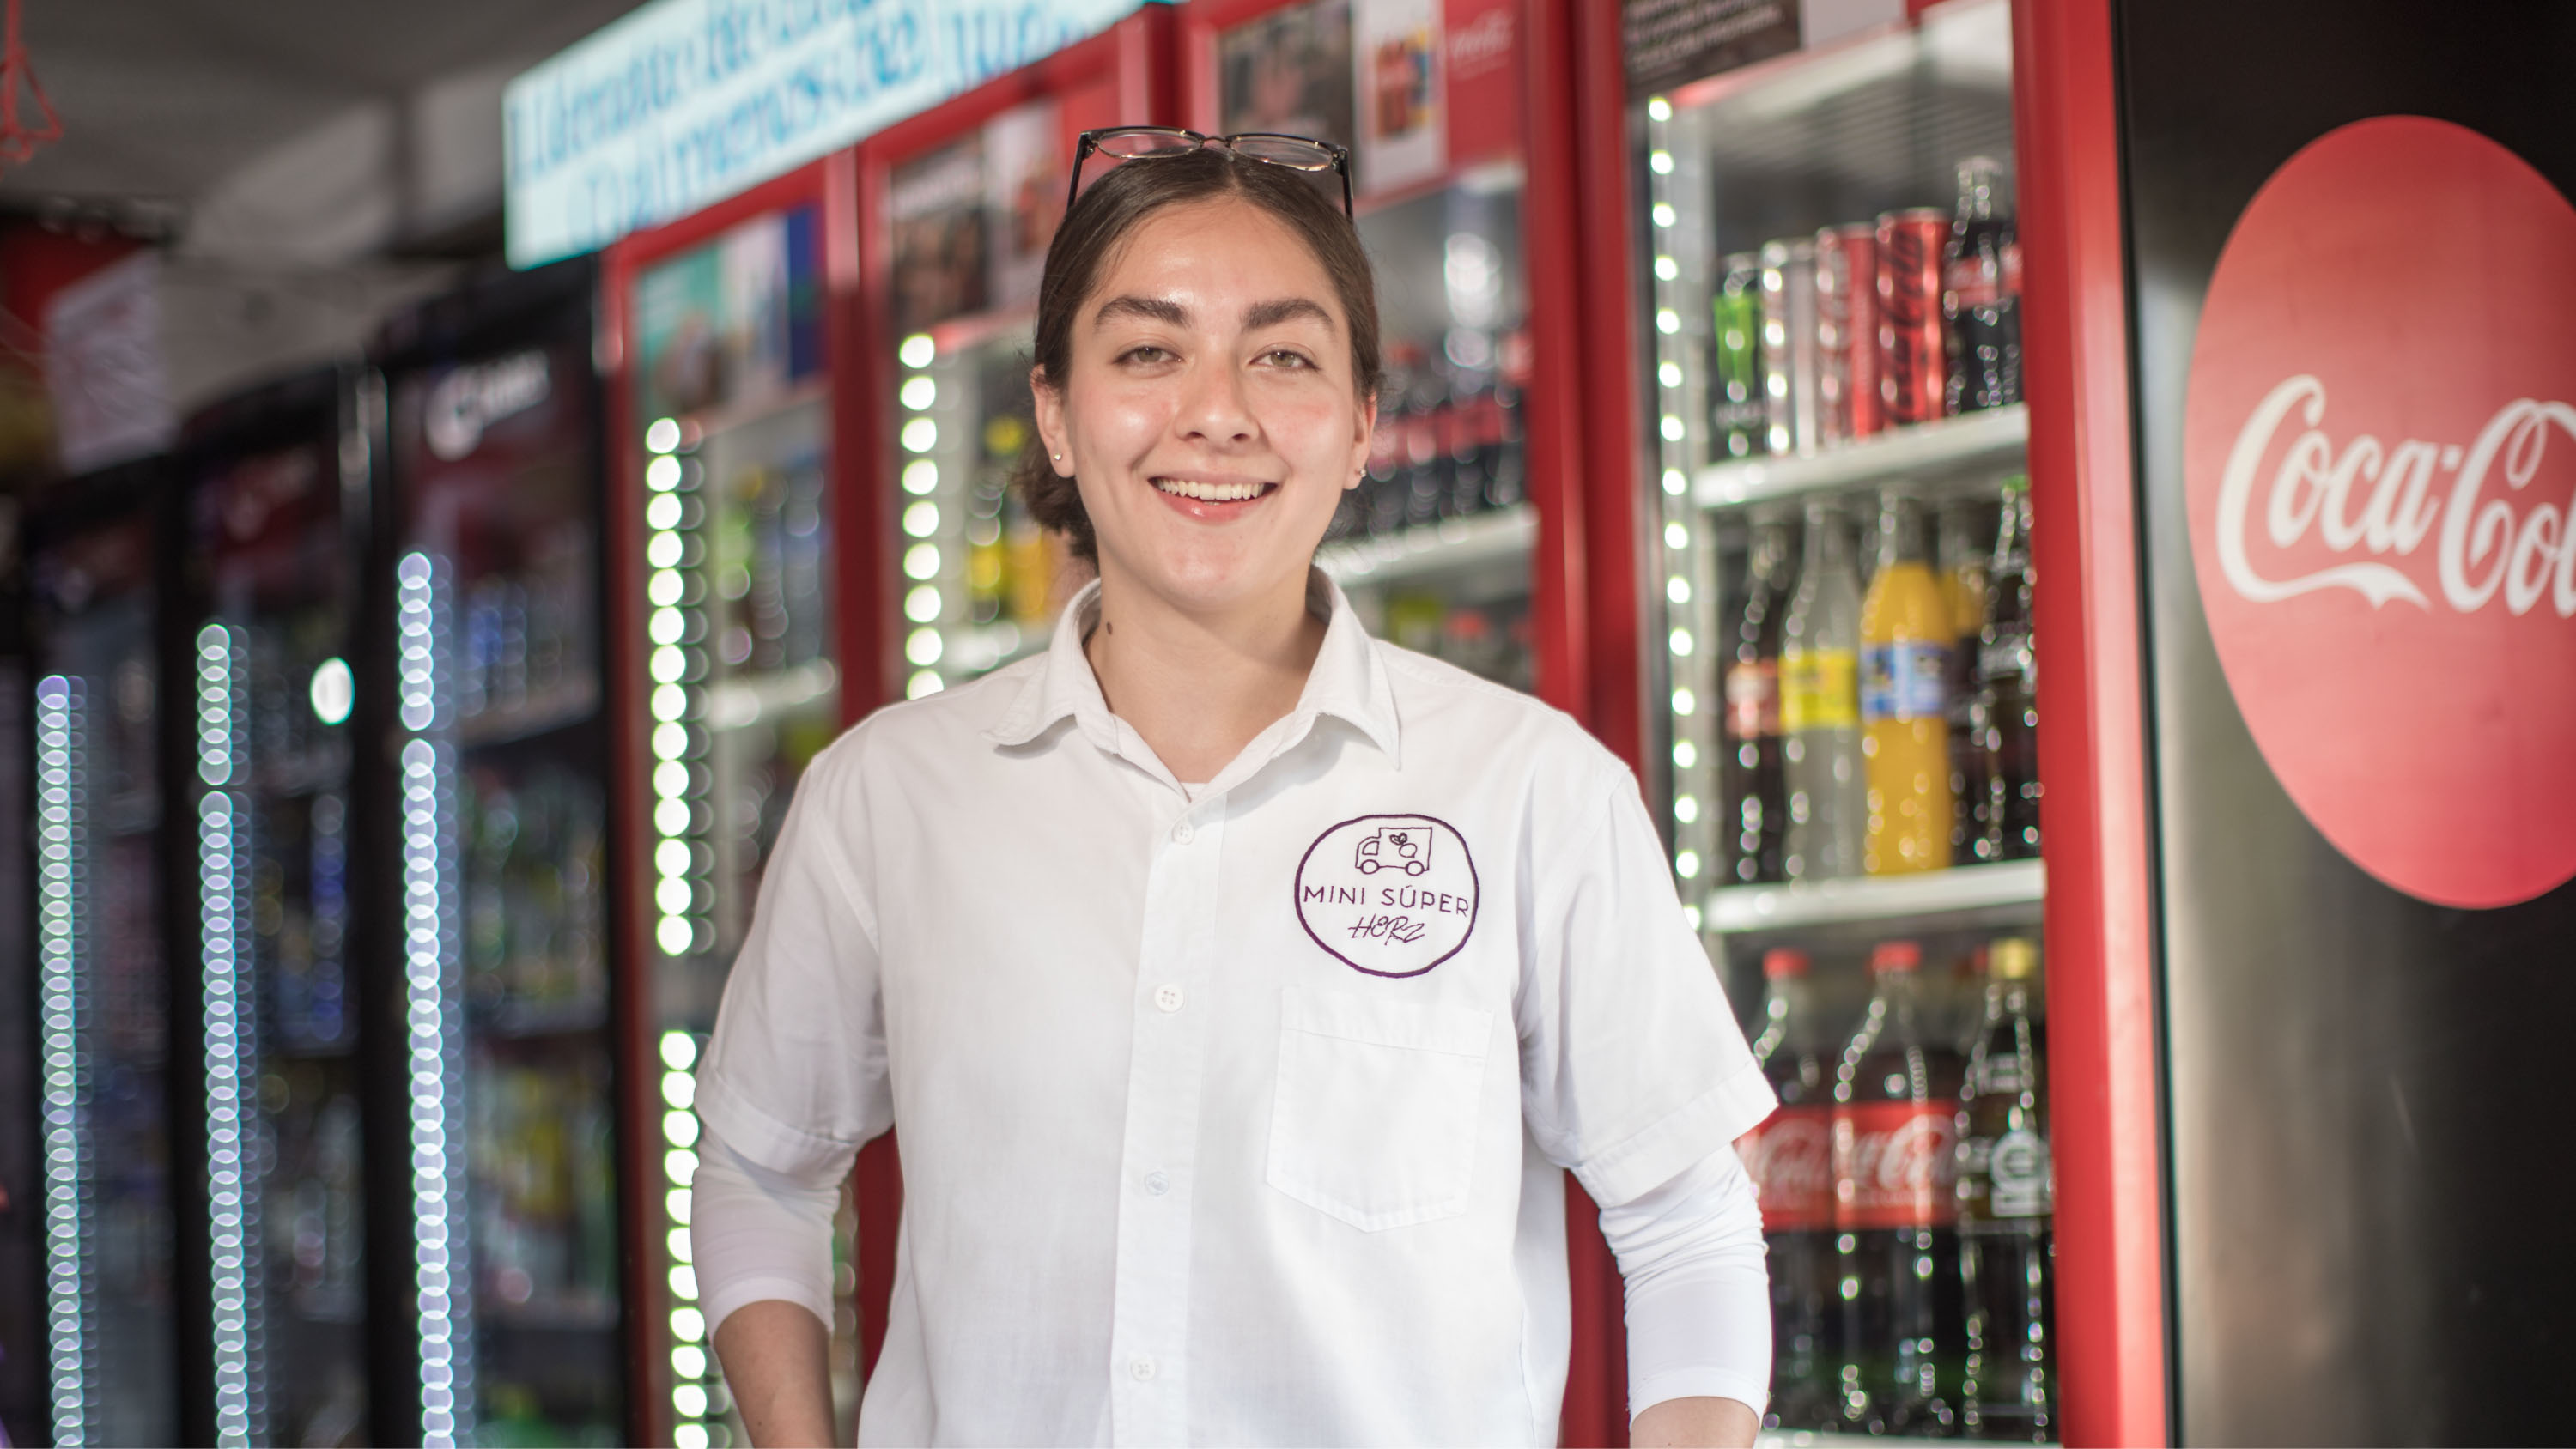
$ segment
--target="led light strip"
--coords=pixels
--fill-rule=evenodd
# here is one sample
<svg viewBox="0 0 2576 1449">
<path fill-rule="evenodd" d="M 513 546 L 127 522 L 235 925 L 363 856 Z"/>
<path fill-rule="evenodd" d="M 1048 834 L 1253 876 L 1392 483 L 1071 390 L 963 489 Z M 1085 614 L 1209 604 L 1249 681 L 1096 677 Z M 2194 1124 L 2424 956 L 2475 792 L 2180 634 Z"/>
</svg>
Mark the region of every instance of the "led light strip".
<svg viewBox="0 0 2576 1449">
<path fill-rule="evenodd" d="M 237 924 L 240 890 L 237 842 L 249 827 L 247 806 L 225 789 L 242 760 L 233 694 L 234 662 L 240 643 L 230 628 L 209 623 L 196 639 L 198 773 L 209 789 L 199 802 L 200 910 L 207 1127 L 207 1171 L 216 1433 L 220 1445 L 247 1445 L 267 1441 L 265 1398 L 258 1363 L 264 1330 L 264 1273 L 257 1200 L 247 1180 L 254 1125 L 245 1118 L 248 1078 L 256 1055 L 255 1018 L 244 989 Z"/>
<path fill-rule="evenodd" d="M 1705 269 L 1710 240 L 1700 227 L 1683 227 L 1674 199 L 1683 191 L 1672 141 L 1673 110 L 1667 97 L 1655 96 L 1647 104 L 1648 165 L 1657 366 L 1657 458 L 1662 506 L 1661 548 L 1655 551 L 1667 607 L 1672 756 L 1673 869 L 1684 885 L 1685 911 L 1695 927 L 1701 915 L 1694 888 L 1715 855 L 1716 809 L 1722 740 L 1715 723 L 1724 707 L 1721 689 L 1704 701 L 1687 677 L 1705 639 L 1715 649 L 1713 566 L 1704 522 L 1691 495 L 1691 476 L 1706 453 L 1705 317 L 1686 319 L 1685 255 L 1693 270 Z"/>
<path fill-rule="evenodd" d="M 452 925 L 458 905 L 453 751 L 444 738 L 444 651 L 450 614 L 448 567 L 417 551 L 398 564 L 399 719 L 412 736 L 401 749 L 406 1015 L 409 1030 L 411 1171 L 422 1443 L 440 1449 L 470 1441 L 474 1424 L 474 1349 L 468 1220 L 463 1201 L 463 1154 L 450 1144 L 451 1103 L 459 1100 L 461 1025 L 448 979 L 459 955 Z"/>
<path fill-rule="evenodd" d="M 701 838 L 713 824 L 700 777 L 707 749 L 704 587 L 695 532 L 705 521 L 701 463 L 693 456 L 695 437 L 679 420 L 665 418 L 646 428 L 645 560 L 652 759 L 650 783 L 656 943 L 667 957 L 681 957 L 713 948 L 711 846 Z M 671 1296 L 673 1441 L 677 1449 L 707 1449 L 725 1429 L 707 1423 L 711 1408 L 709 1360 L 687 1232 L 698 1126 L 687 1093 L 693 1082 L 684 1069 L 695 1057 L 694 1041 L 684 1032 L 668 1032 L 662 1037 L 663 1095 L 672 1108 L 664 1117 L 668 1280 Z M 684 1084 L 674 1102 L 674 1079 Z"/>
<path fill-rule="evenodd" d="M 915 671 L 907 680 L 906 698 L 917 698 L 944 689 L 946 680 L 937 666 L 945 653 L 944 637 L 938 625 L 947 608 L 940 582 L 949 561 L 934 538 L 940 525 L 939 505 L 931 498 L 941 483 L 937 461 L 927 456 L 939 445 L 938 421 L 926 415 L 938 400 L 938 380 L 927 371 L 939 357 L 935 340 L 925 333 L 907 336 L 898 347 L 898 359 L 909 371 L 897 394 L 908 415 L 899 432 L 900 447 L 911 456 L 900 473 L 903 490 L 913 497 L 901 514 L 902 530 L 911 541 L 902 556 L 903 572 L 913 583 L 904 600 L 905 617 L 916 626 L 906 636 L 903 653 Z"/>
<path fill-rule="evenodd" d="M 58 675 L 40 680 L 36 691 L 38 903 L 45 1226 L 52 1432 L 54 1444 L 70 1449 L 88 1443 L 87 1368 L 93 1347 L 84 1248 L 83 1086 L 87 1066 L 80 1036 L 80 985 L 87 952 L 83 902 L 86 872 L 85 691 L 81 680 Z"/>
</svg>

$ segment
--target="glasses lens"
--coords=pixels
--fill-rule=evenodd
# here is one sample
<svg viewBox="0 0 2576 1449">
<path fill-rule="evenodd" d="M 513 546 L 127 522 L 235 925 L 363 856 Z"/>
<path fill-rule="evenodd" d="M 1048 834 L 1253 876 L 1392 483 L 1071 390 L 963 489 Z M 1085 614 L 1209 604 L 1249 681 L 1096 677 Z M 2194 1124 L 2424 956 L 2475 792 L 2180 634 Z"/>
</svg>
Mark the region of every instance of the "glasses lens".
<svg viewBox="0 0 2576 1449">
<path fill-rule="evenodd" d="M 1334 163 L 1332 153 L 1316 142 L 1296 137 L 1257 134 L 1238 136 L 1232 140 L 1233 148 L 1240 154 L 1253 159 L 1301 170 L 1316 171 L 1330 169 Z"/>
<path fill-rule="evenodd" d="M 1158 128 L 1140 128 L 1107 132 L 1096 138 L 1096 149 L 1101 153 L 1124 159 L 1178 155 L 1196 149 L 1200 142 L 1185 132 Z"/>
</svg>

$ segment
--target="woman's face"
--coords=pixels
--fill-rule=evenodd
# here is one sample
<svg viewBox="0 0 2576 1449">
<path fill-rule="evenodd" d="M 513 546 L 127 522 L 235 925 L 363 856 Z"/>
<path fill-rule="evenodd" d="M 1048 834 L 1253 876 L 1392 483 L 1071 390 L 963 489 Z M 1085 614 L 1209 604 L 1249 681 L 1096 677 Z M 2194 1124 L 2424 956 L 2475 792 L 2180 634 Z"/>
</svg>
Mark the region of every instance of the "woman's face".
<svg viewBox="0 0 2576 1449">
<path fill-rule="evenodd" d="M 1164 209 L 1139 225 L 1109 258 L 1073 323 L 1068 376 L 1036 381 L 1037 420 L 1057 473 L 1074 475 L 1096 534 L 1103 575 L 1146 588 L 1188 613 L 1213 612 L 1303 587 L 1305 571 L 1343 490 L 1355 484 L 1365 463 L 1376 407 L 1356 397 L 1346 318 L 1324 267 L 1286 225 L 1254 205 L 1225 199 Z"/>
</svg>

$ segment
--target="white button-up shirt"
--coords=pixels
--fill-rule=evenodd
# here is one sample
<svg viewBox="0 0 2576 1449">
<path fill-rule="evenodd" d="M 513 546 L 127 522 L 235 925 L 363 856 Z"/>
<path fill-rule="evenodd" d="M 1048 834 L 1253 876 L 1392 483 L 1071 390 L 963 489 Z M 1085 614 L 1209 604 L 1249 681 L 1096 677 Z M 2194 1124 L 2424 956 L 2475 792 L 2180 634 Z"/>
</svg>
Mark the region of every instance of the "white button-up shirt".
<svg viewBox="0 0 2576 1449">
<path fill-rule="evenodd" d="M 966 686 L 878 712 L 817 757 L 800 786 L 724 1001 L 696 1097 L 710 1134 L 753 1164 L 812 1183 L 838 1179 L 864 1141 L 899 1125 L 905 1197 L 889 1332 L 861 1413 L 861 1443 L 1554 1443 L 1570 1338 L 1561 1166 L 1606 1205 L 1629 1201 L 1720 1150 L 1773 1102 L 1678 900 L 1632 776 L 1565 716 L 1520 695 L 1370 637 L 1320 574 L 1312 597 L 1329 627 L 1298 705 L 1192 795 L 1108 707 L 1082 650 L 1097 587 L 1069 607 L 1048 652 Z"/>
</svg>

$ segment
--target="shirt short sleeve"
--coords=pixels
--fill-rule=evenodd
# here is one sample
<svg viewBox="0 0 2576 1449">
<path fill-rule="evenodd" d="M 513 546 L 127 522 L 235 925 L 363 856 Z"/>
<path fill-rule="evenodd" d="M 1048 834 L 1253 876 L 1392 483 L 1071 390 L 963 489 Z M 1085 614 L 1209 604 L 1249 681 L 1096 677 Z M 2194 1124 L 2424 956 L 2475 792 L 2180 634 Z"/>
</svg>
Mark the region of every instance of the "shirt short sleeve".
<svg viewBox="0 0 2576 1449">
<path fill-rule="evenodd" d="M 1532 911 L 1516 1024 L 1521 1040 L 1523 1112 L 1533 1138 L 1550 1159 L 1572 1170 L 1597 1204 L 1624 1204 L 1706 1158 L 1764 1118 L 1776 1103 L 1676 894 L 1663 849 L 1631 777 L 1622 769 L 1568 820 L 1559 845 L 1541 833 L 1531 844 Z"/>
<path fill-rule="evenodd" d="M 846 1171 L 858 1148 L 893 1124 L 873 916 L 851 864 L 851 843 L 860 830 L 862 801 L 850 758 L 856 739 L 846 739 L 817 758 L 798 786 L 764 877 L 752 922 L 727 982 L 709 1049 L 697 1075 L 696 1106 L 709 1131 L 753 1164 L 803 1180 L 835 1179 Z"/>
</svg>

